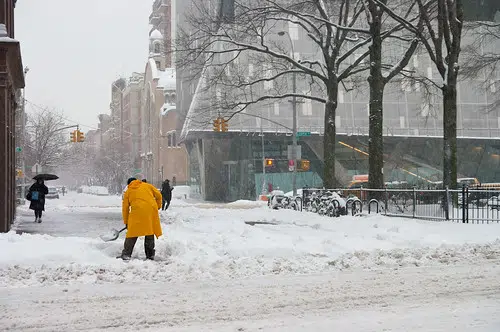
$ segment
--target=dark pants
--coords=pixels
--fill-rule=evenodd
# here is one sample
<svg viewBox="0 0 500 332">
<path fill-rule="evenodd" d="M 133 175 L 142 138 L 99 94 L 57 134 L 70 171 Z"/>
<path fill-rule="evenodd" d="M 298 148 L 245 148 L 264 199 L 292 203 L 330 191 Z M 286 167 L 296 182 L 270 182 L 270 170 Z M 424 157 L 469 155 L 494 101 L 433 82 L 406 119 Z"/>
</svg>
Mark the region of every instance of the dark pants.
<svg viewBox="0 0 500 332">
<path fill-rule="evenodd" d="M 144 245 L 146 257 L 149 259 L 153 259 L 155 255 L 155 244 L 154 235 L 147 235 L 149 236 L 145 236 Z M 122 257 L 131 257 L 135 244 L 138 238 L 136 237 L 129 237 L 131 238 L 126 238 L 124 244 L 124 248 L 122 252 Z"/>
<path fill-rule="evenodd" d="M 37 218 L 41 218 L 42 216 L 42 212 L 44 211 L 40 210 L 35 210 L 34 213 L 35 211 L 35 217 Z"/>
<path fill-rule="evenodd" d="M 164 200 L 161 202 L 163 202 L 162 206 L 162 210 L 167 210 L 170 204 L 170 200 Z"/>
</svg>

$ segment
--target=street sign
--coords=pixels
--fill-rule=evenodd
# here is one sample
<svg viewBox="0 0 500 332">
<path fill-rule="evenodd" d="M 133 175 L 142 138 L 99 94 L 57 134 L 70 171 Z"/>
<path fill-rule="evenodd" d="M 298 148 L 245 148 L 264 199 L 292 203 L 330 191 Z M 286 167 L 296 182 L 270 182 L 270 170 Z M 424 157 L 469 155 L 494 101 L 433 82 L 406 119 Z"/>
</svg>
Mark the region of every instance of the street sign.
<svg viewBox="0 0 500 332">
<path fill-rule="evenodd" d="M 19 153 L 20 152 L 22 152 L 22 147 L 16 147 L 15 151 Z"/>
<path fill-rule="evenodd" d="M 296 148 L 295 154 L 294 152 L 293 145 L 288 145 L 287 150 L 287 159 L 290 160 L 295 160 L 302 159 L 301 156 L 301 146 L 299 145 L 296 146 L 297 150 Z"/>
<path fill-rule="evenodd" d="M 142 169 L 135 169 L 134 172 L 134 174 L 137 174 L 142 173 Z"/>
<path fill-rule="evenodd" d="M 300 132 L 300 131 L 296 133 L 296 137 L 302 137 L 311 136 L 311 132 Z"/>
<path fill-rule="evenodd" d="M 35 165 L 33 165 L 31 169 L 33 173 L 38 174 L 42 172 L 42 169 L 41 164 L 40 166 L 37 162 Z"/>
</svg>

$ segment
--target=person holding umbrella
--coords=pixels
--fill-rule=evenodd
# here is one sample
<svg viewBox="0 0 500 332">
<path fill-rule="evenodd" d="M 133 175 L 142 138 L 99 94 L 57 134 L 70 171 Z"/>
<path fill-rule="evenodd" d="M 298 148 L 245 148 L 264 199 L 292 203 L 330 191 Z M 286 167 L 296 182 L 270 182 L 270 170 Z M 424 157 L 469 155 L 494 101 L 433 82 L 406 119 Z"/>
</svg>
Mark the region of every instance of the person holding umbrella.
<svg viewBox="0 0 500 332">
<path fill-rule="evenodd" d="M 44 183 L 44 179 L 37 179 L 35 183 L 30 187 L 26 198 L 30 201 L 30 210 L 34 210 L 35 216 L 35 222 L 42 223 L 42 211 L 44 211 L 45 201 L 45 195 L 48 194 L 48 188 Z"/>
<path fill-rule="evenodd" d="M 26 199 L 30 201 L 30 209 L 34 210 L 35 216 L 35 222 L 42 223 L 42 212 L 44 211 L 45 203 L 45 195 L 48 194 L 48 187 L 44 184 L 44 180 L 55 180 L 59 178 L 55 175 L 49 174 L 39 174 L 32 178 L 36 181 L 29 189 Z"/>
</svg>

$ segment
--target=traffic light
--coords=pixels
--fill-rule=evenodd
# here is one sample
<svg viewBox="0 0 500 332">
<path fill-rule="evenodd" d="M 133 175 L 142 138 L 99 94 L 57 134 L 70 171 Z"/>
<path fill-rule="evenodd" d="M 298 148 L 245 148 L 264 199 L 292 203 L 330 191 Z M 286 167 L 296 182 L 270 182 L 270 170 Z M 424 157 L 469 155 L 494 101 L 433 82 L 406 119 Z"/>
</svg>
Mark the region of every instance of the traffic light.
<svg viewBox="0 0 500 332">
<path fill-rule="evenodd" d="M 23 173 L 21 169 L 17 169 L 16 171 L 16 175 L 18 178 L 22 178 L 23 177 Z"/>
<path fill-rule="evenodd" d="M 213 121 L 213 131 L 216 132 L 220 132 L 221 130 L 221 118 L 219 117 L 217 118 Z"/>
<path fill-rule="evenodd" d="M 221 124 L 221 131 L 223 132 L 227 132 L 228 130 L 228 123 L 227 123 L 228 121 L 223 118 L 220 118 Z"/>
<path fill-rule="evenodd" d="M 84 134 L 84 133 L 78 130 L 77 131 L 77 142 L 84 142 L 85 139 Z"/>
<path fill-rule="evenodd" d="M 268 167 L 272 167 L 274 164 L 274 159 L 267 159 L 266 157 L 265 162 L 265 166 Z"/>
<path fill-rule="evenodd" d="M 72 131 L 70 134 L 70 142 L 77 142 L 77 131 L 75 130 L 76 131 Z"/>
</svg>

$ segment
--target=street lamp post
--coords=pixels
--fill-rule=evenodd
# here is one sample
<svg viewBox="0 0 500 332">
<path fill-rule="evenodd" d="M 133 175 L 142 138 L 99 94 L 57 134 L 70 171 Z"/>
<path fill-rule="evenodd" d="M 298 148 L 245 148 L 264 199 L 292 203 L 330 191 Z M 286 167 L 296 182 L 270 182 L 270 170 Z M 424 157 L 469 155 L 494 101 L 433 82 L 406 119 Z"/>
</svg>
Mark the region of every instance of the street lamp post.
<svg viewBox="0 0 500 332">
<path fill-rule="evenodd" d="M 294 197 L 297 193 L 297 186 L 296 182 L 297 176 L 297 111 L 296 88 L 296 73 L 292 71 L 292 90 L 293 94 L 292 101 L 292 111 L 293 115 L 292 130 L 292 147 L 293 151 L 292 154 L 294 166 L 293 170 L 292 181 L 292 188 Z M 290 42 L 291 47 L 292 59 L 295 61 L 294 43 L 290 35 L 287 31 L 281 31 L 277 33 L 280 36 L 287 35 Z"/>
</svg>

